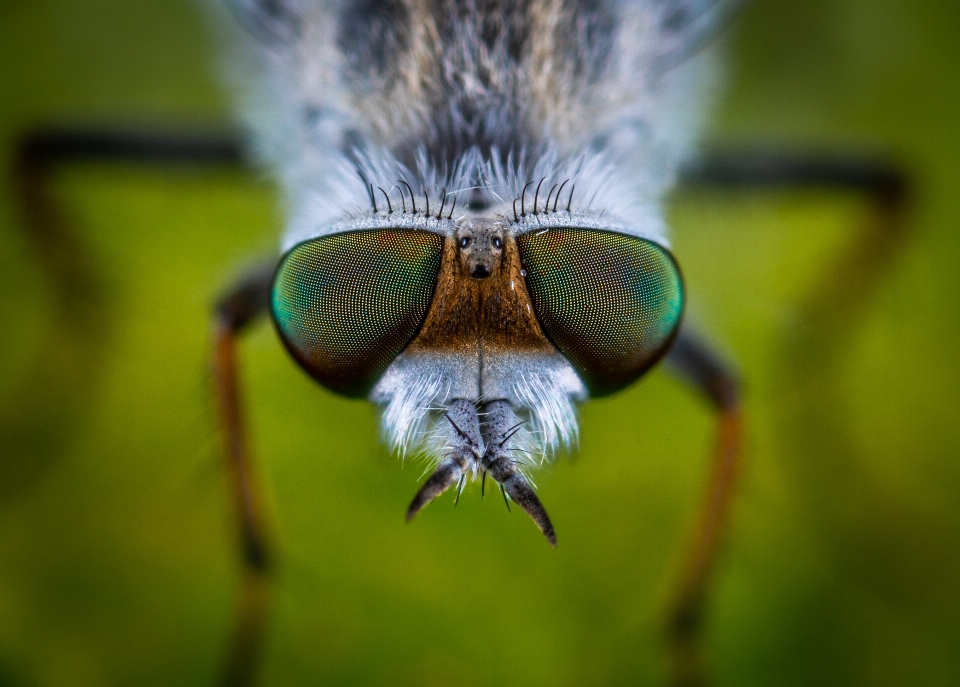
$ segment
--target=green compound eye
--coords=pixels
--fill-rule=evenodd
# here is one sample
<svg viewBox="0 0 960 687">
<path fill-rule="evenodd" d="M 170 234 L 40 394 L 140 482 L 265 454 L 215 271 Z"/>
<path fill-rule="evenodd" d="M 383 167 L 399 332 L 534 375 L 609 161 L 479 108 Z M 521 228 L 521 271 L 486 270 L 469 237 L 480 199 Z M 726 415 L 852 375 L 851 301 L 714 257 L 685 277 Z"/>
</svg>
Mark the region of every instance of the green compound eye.
<svg viewBox="0 0 960 687">
<path fill-rule="evenodd" d="M 443 237 L 430 232 L 398 229 L 346 232 L 318 238 L 297 245 L 284 256 L 274 279 L 271 296 L 271 307 L 274 323 L 286 347 L 302 368 L 323 385 L 340 394 L 355 397 L 366 395 L 393 360 L 415 336 L 427 313 L 435 286 L 441 260 Z"/>
<path fill-rule="evenodd" d="M 556 228 L 522 235 L 517 240 L 533 304 L 545 333 L 575 368 L 594 396 L 606 395 L 625 387 L 645 372 L 666 353 L 676 334 L 682 317 L 684 300 L 682 279 L 678 268 L 669 252 L 650 241 L 614 232 L 575 228 Z"/>
</svg>

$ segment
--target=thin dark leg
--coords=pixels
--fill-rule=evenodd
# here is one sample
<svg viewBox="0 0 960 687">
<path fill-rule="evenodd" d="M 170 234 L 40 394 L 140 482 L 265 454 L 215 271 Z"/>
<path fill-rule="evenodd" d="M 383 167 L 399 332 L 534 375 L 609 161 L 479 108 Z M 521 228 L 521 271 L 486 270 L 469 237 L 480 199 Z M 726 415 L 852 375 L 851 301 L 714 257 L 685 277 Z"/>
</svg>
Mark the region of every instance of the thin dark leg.
<svg viewBox="0 0 960 687">
<path fill-rule="evenodd" d="M 0 500 L 11 497 L 34 484 L 59 457 L 73 429 L 81 424 L 86 400 L 97 383 L 104 344 L 113 323 L 107 305 L 111 289 L 91 252 L 76 231 L 68 212 L 59 204 L 56 190 L 57 172 L 66 164 L 94 161 L 128 161 L 155 164 L 240 164 L 240 146 L 229 136 L 189 136 L 48 129 L 30 133 L 20 139 L 10 171 L 11 190 L 19 206 L 26 243 L 33 255 L 49 294 L 51 333 L 40 338 L 39 346 L 13 402 L 0 409 L 0 437 L 4 437 L 4 469 L 0 478 Z M 56 428 L 51 428 L 50 418 L 57 418 Z"/>
<path fill-rule="evenodd" d="M 238 137 L 232 134 L 220 132 L 196 133 L 191 134 L 162 132 L 51 128 L 32 132 L 22 137 L 18 151 L 18 160 L 34 167 L 44 167 L 48 172 L 57 166 L 71 162 L 108 161 L 182 165 L 243 165 L 242 146 Z"/>
<path fill-rule="evenodd" d="M 106 336 L 111 324 L 105 304 L 109 291 L 93 257 L 74 233 L 61 207 L 57 204 L 53 184 L 55 156 L 39 150 L 37 144 L 24 140 L 11 167 L 11 189 L 19 207 L 24 239 L 36 263 L 49 297 L 51 332 L 41 337 L 33 358 L 9 404 L 5 404 L 0 413 L 0 435 L 3 439 L 4 469 L 0 478 L 0 501 L 13 497 L 38 481 L 61 455 L 68 438 L 81 423 L 87 404 L 81 403 L 80 392 L 88 397 L 97 380 Z M 51 427 L 51 418 L 56 418 L 56 427 Z"/>
<path fill-rule="evenodd" d="M 736 155 L 707 157 L 681 171 L 680 186 L 689 188 L 708 187 L 747 190 L 816 188 L 846 190 L 866 195 L 872 202 L 871 216 L 818 288 L 802 305 L 813 319 L 841 321 L 855 313 L 866 300 L 903 241 L 907 227 L 904 221 L 909 198 L 906 174 L 896 165 L 876 159 L 847 157 L 842 158 L 796 157 L 755 152 Z"/>
<path fill-rule="evenodd" d="M 874 158 L 808 156 L 804 157 L 764 152 L 745 152 L 737 154 L 721 154 L 707 155 L 681 170 L 679 182 L 682 187 L 734 187 L 754 189 L 785 187 L 790 188 L 815 187 L 851 190 L 893 200 L 902 200 L 906 187 L 904 175 L 897 166 Z"/>
<path fill-rule="evenodd" d="M 67 328 L 90 330 L 95 323 L 92 308 L 102 297 L 103 285 L 93 261 L 79 238 L 72 230 L 70 221 L 58 202 L 54 189 L 57 170 L 66 164 L 96 161 L 130 162 L 169 165 L 241 165 L 241 147 L 236 137 L 224 134 L 178 135 L 150 133 L 46 129 L 29 133 L 19 140 L 12 169 L 12 185 L 22 211 L 27 240 L 54 292 L 58 319 Z"/>
<path fill-rule="evenodd" d="M 675 373 L 704 395 L 718 412 L 718 435 L 711 476 L 703 501 L 697 526 L 689 544 L 675 595 L 669 610 L 667 626 L 673 684 L 679 686 L 703 685 L 706 681 L 699 640 L 704 613 L 707 587 L 723 534 L 740 464 L 742 425 L 739 382 L 736 374 L 705 341 L 684 326 L 666 361 Z"/>
<path fill-rule="evenodd" d="M 839 326 L 848 321 L 870 297 L 907 235 L 906 213 L 910 199 L 906 174 L 895 165 L 867 158 L 792 158 L 774 154 L 751 153 L 734 156 L 708 158 L 685 169 L 680 179 L 683 186 L 752 189 L 775 188 L 818 188 L 847 190 L 866 195 L 872 202 L 871 212 L 857 235 L 817 287 L 801 304 L 811 324 L 823 325 L 829 322 Z"/>
<path fill-rule="evenodd" d="M 745 190 L 818 188 L 850 191 L 866 195 L 872 202 L 871 216 L 823 281 L 822 286 L 803 303 L 815 320 L 844 320 L 854 313 L 867 299 L 903 241 L 907 227 L 904 220 L 909 199 L 907 178 L 903 170 L 891 162 L 863 157 L 792 157 L 774 153 L 753 152 L 734 155 L 708 156 L 682 170 L 679 179 L 681 187 L 692 188 L 712 187 Z"/>
<path fill-rule="evenodd" d="M 94 161 L 131 162 L 163 166 L 242 165 L 239 139 L 229 135 L 191 135 L 152 133 L 63 130 L 50 129 L 25 136 L 18 147 L 13 182 L 23 212 L 27 238 L 53 293 L 58 335 L 47 337 L 48 346 L 38 353 L 37 373 L 29 377 L 23 398 L 36 399 L 36 389 L 48 389 L 51 403 L 40 403 L 38 408 L 3 414 L 0 436 L 11 437 L 5 426 L 21 429 L 65 416 L 64 409 L 52 406 L 66 396 L 64 390 L 87 392 L 95 377 L 95 359 L 105 323 L 104 288 L 95 263 L 73 230 L 53 191 L 57 169 L 64 164 Z M 239 333 L 266 310 L 273 265 L 251 274 L 226 295 L 217 305 L 214 330 L 214 363 L 220 409 L 226 436 L 226 453 L 243 544 L 243 575 L 238 612 L 230 657 L 221 681 L 229 687 L 251 683 L 267 612 L 269 555 L 261 503 L 251 471 L 244 439 L 236 371 L 236 343 Z M 24 450 L 28 465 L 38 463 L 30 450 Z M 46 445 L 38 453 L 48 458 L 53 453 Z M 0 483 L 0 497 L 8 483 Z M 70 373 L 79 369 L 85 376 Z"/>
<path fill-rule="evenodd" d="M 243 569 L 238 614 L 223 683 L 227 687 L 238 687 L 252 683 L 264 631 L 269 602 L 268 575 L 270 564 L 267 530 L 260 497 L 252 471 L 246 441 L 237 370 L 236 347 L 238 337 L 250 323 L 266 312 L 269 301 L 269 289 L 274 268 L 272 264 L 249 275 L 238 283 L 217 305 L 214 322 L 214 366 L 217 395 L 225 445 L 225 456 L 232 485 L 242 543 L 242 557 Z"/>
<path fill-rule="evenodd" d="M 800 304 L 804 326 L 788 347 L 794 373 L 783 373 L 784 380 L 794 379 L 799 386 L 825 368 L 857 312 L 863 308 L 905 237 L 904 216 L 908 198 L 905 176 L 896 166 L 867 159 L 792 158 L 777 154 L 751 153 L 721 157 L 708 157 L 682 171 L 680 182 L 683 186 L 749 189 L 780 188 L 833 188 L 866 194 L 873 201 L 869 220 L 815 290 Z M 673 662 L 673 680 L 676 685 L 701 685 L 707 682 L 699 645 L 699 632 L 704 613 L 707 582 L 722 537 L 724 521 L 735 483 L 742 430 L 738 385 L 735 377 L 703 341 L 684 330 L 666 362 L 704 394 L 720 412 L 719 446 L 705 503 L 669 619 L 669 638 Z M 813 398 L 805 415 L 812 416 L 826 405 Z M 826 426 L 829 422 L 805 422 L 806 426 Z"/>
</svg>

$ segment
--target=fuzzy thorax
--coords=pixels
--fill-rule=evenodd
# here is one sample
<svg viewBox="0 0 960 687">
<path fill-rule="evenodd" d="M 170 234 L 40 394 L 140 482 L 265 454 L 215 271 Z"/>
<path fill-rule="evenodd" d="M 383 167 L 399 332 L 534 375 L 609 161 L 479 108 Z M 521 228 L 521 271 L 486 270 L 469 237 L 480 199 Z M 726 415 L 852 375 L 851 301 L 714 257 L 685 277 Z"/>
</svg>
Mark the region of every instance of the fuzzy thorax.
<svg viewBox="0 0 960 687">
<path fill-rule="evenodd" d="M 569 180 L 576 226 L 613 230 L 666 245 L 661 202 L 684 158 L 692 151 L 714 80 L 711 59 L 700 52 L 726 3 L 685 0 L 507 0 L 503 2 L 304 0 L 231 0 L 249 34 L 237 31 L 230 72 L 254 150 L 282 187 L 287 220 L 281 250 L 316 237 L 354 229 L 381 227 L 423 229 L 454 237 L 443 221 L 460 228 L 464 213 L 513 219 L 512 203 L 529 183 L 545 179 L 544 192 Z M 526 423 L 511 441 L 534 456 L 545 456 L 576 441 L 575 402 L 587 394 L 572 366 L 544 338 L 533 317 L 523 318 L 530 296 L 513 294 L 524 281 L 494 278 L 486 283 L 452 282 L 448 275 L 419 338 L 387 370 L 370 397 L 382 406 L 387 441 L 402 454 L 420 451 L 441 455 L 451 429 L 442 422 L 444 409 L 459 398 L 478 405 L 503 398 Z M 460 214 L 441 219 L 404 211 L 405 202 L 446 199 L 448 191 Z M 506 331 L 496 332 L 493 303 L 499 294 L 521 309 L 500 307 Z M 444 321 L 458 323 L 452 338 L 437 326 Z M 504 236 L 521 233 L 520 221 L 504 230 Z M 504 275 L 511 268 L 507 245 Z"/>
</svg>

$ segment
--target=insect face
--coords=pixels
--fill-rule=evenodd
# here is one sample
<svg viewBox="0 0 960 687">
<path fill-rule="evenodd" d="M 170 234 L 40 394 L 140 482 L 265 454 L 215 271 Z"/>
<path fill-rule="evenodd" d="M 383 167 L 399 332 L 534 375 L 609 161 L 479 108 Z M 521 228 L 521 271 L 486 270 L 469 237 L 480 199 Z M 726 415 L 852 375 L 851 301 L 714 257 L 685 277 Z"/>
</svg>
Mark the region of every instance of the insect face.
<svg viewBox="0 0 960 687">
<path fill-rule="evenodd" d="M 590 227 L 590 218 L 565 212 L 543 213 L 525 221 L 472 213 L 454 219 L 426 213 L 426 196 L 419 215 L 372 211 L 352 230 L 338 231 L 297 244 L 284 256 L 274 280 L 271 299 L 274 323 L 289 352 L 310 375 L 332 390 L 348 396 L 368 396 L 384 408 L 385 433 L 399 451 L 418 450 L 436 458 L 438 467 L 411 505 L 410 517 L 445 489 L 468 477 L 488 473 L 528 512 L 552 541 L 552 526 L 522 472 L 528 459 L 540 460 L 576 439 L 575 403 L 588 395 L 608 394 L 634 381 L 664 354 L 678 331 L 684 305 L 680 273 L 668 251 L 654 242 L 614 231 Z"/>
<path fill-rule="evenodd" d="M 823 161 L 749 155 L 690 165 L 713 69 L 703 49 L 735 0 L 222 0 L 251 35 L 239 34 L 233 76 L 255 152 L 282 186 L 287 222 L 279 261 L 247 275 L 216 304 L 213 334 L 214 373 L 246 569 L 227 684 L 248 684 L 263 624 L 272 556 L 243 433 L 236 348 L 240 335 L 268 304 L 280 338 L 298 365 L 335 393 L 378 403 L 386 442 L 400 454 L 423 453 L 434 469 L 407 510 L 408 519 L 446 490 L 474 478 L 494 480 L 554 544 L 554 529 L 527 476 L 534 465 L 577 440 L 576 403 L 624 388 L 669 353 L 672 371 L 696 388 L 717 411 L 719 439 L 703 514 L 679 583 L 668 626 L 677 684 L 702 684 L 697 638 L 708 580 L 738 468 L 742 436 L 740 386 L 735 372 L 692 327 L 680 333 L 685 296 L 679 269 L 668 249 L 662 202 L 675 179 L 724 186 L 813 184 L 868 191 L 876 202 L 878 238 L 863 255 L 852 253 L 798 315 L 789 337 L 804 376 L 838 351 L 819 329 L 853 314 L 856 303 L 832 296 L 849 292 L 861 301 L 901 237 L 898 228 L 908 190 L 897 171 L 845 160 Z M 37 239 L 61 242 L 42 251 L 44 272 L 59 277 L 56 293 L 73 312 L 75 285 L 86 285 L 56 208 L 47 209 L 54 162 L 85 159 L 236 163 L 241 153 L 235 142 L 198 137 L 51 131 L 22 140 L 16 161 L 17 189 Z M 462 565 L 448 581 L 462 587 Z"/>
<path fill-rule="evenodd" d="M 683 2 L 436 2 L 305 3 L 236 0 L 235 9 L 256 27 L 261 46 L 243 56 L 258 61 L 259 94 L 249 106 L 260 152 L 283 181 L 289 217 L 271 300 L 274 322 L 287 349 L 309 374 L 336 393 L 367 398 L 381 407 L 385 441 L 400 454 L 423 454 L 438 468 L 415 510 L 458 480 L 487 472 L 548 532 L 553 531 L 520 473 L 577 442 L 576 403 L 623 388 L 663 358 L 679 328 L 684 303 L 679 271 L 669 253 L 660 202 L 695 134 L 697 116 L 674 116 L 699 91 L 701 68 L 670 61 L 696 42 L 696 27 L 678 19 L 689 8 Z M 281 17 L 291 32 L 274 31 Z"/>
<path fill-rule="evenodd" d="M 456 237 L 458 260 L 463 274 L 476 279 L 481 279 L 498 276 L 503 255 L 503 230 L 495 223 L 476 221 L 471 221 L 458 226 Z"/>
</svg>

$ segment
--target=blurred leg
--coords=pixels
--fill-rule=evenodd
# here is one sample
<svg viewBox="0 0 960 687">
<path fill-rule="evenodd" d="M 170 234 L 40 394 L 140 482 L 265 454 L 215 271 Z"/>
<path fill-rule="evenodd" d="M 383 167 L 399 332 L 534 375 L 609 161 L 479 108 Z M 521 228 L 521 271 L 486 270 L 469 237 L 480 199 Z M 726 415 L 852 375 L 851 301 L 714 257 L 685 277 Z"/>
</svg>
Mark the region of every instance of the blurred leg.
<svg viewBox="0 0 960 687">
<path fill-rule="evenodd" d="M 679 182 L 683 187 L 729 187 L 745 189 L 818 187 L 866 192 L 887 200 L 902 200 L 906 189 L 905 177 L 897 166 L 871 158 L 809 156 L 805 157 L 763 152 L 748 152 L 739 154 L 708 155 L 689 165 L 681 171 Z"/>
<path fill-rule="evenodd" d="M 680 184 L 686 187 L 712 187 L 739 190 L 816 188 L 846 190 L 866 195 L 871 201 L 871 214 L 848 247 L 801 306 L 815 324 L 842 323 L 849 320 L 867 300 L 905 237 L 907 228 L 904 219 L 909 197 L 906 175 L 895 165 L 867 158 L 839 157 L 831 159 L 820 157 L 792 157 L 776 154 L 752 153 L 738 155 L 707 157 L 681 171 Z"/>
<path fill-rule="evenodd" d="M 20 142 L 11 169 L 11 191 L 18 206 L 25 245 L 33 257 L 44 286 L 50 315 L 49 331 L 39 337 L 36 350 L 15 391 L 0 411 L 0 436 L 3 442 L 4 470 L 0 471 L 0 502 L 13 497 L 38 481 L 62 454 L 68 440 L 82 421 L 87 404 L 81 403 L 82 395 L 88 396 L 98 380 L 103 348 L 111 323 L 105 303 L 109 290 L 94 258 L 75 234 L 57 201 L 52 178 L 60 158 L 37 137 L 29 137 Z"/>
<path fill-rule="evenodd" d="M 29 388 L 51 389 L 50 398 L 60 402 L 66 389 L 86 392 L 95 375 L 95 358 L 105 319 L 102 280 L 82 241 L 76 236 L 54 193 L 55 172 L 64 164 L 96 161 L 130 162 L 164 166 L 242 165 L 240 141 L 230 135 L 198 135 L 53 129 L 31 133 L 20 141 L 14 168 L 14 187 L 23 212 L 27 238 L 53 294 L 57 336 L 46 337 L 45 349 L 39 352 L 37 373 L 26 379 Z M 266 310 L 273 264 L 245 278 L 220 301 L 216 309 L 214 363 L 220 412 L 226 435 L 226 459 L 231 477 L 243 548 L 244 570 L 232 647 L 222 682 L 231 686 L 251 683 L 267 610 L 267 573 L 269 560 L 263 516 L 244 441 L 236 371 L 236 340 L 242 329 Z M 7 423 L 19 429 L 36 423 L 39 437 L 52 417 L 64 418 L 63 408 L 54 413 L 50 403 L 34 409 L 3 414 L 0 436 L 9 437 Z M 62 366 L 50 362 L 63 356 L 66 350 L 68 360 Z M 85 374 L 70 374 L 73 368 Z M 32 451 L 22 452 L 32 460 Z"/>
<path fill-rule="evenodd" d="M 798 373 L 808 377 L 827 358 L 859 309 L 865 304 L 905 236 L 904 213 L 907 201 L 907 186 L 903 173 L 894 166 L 864 159 L 842 158 L 835 159 L 787 157 L 778 154 L 752 154 L 706 158 L 682 171 L 681 185 L 741 189 L 790 188 L 836 188 L 867 194 L 872 203 L 869 220 L 811 294 L 801 304 L 806 333 L 792 346 Z M 707 397 L 719 412 L 719 436 L 713 471 L 701 513 L 670 614 L 668 631 L 673 664 L 673 682 L 677 685 L 701 685 L 707 682 L 699 646 L 708 580 L 723 533 L 724 522 L 738 470 L 741 433 L 740 395 L 737 379 L 710 348 L 685 327 L 666 362 Z"/>
<path fill-rule="evenodd" d="M 72 163 L 107 161 L 170 165 L 240 165 L 242 160 L 240 143 L 230 135 L 177 135 L 51 129 L 35 131 L 22 137 L 17 147 L 13 170 L 13 188 L 22 210 L 27 239 L 45 275 L 54 289 L 58 314 L 83 327 L 83 318 L 89 314 L 83 303 L 96 299 L 100 281 L 81 240 L 72 232 L 69 220 L 57 201 L 54 191 L 55 175 L 62 166 Z"/>
<path fill-rule="evenodd" d="M 247 326 L 266 312 L 269 302 L 269 290 L 275 265 L 271 264 L 250 274 L 235 285 L 217 305 L 214 322 L 214 367 L 219 410 L 225 444 L 224 454 L 231 479 L 239 529 L 241 535 L 243 568 L 239 603 L 232 644 L 222 683 L 226 687 L 235 687 L 252 684 L 265 626 L 269 599 L 268 575 L 270 563 L 267 528 L 262 510 L 262 502 L 251 467 L 245 435 L 237 369 L 236 349 L 238 337 Z"/>
<path fill-rule="evenodd" d="M 718 413 L 718 434 L 710 480 L 702 501 L 701 511 L 696 529 L 689 543 L 675 594 L 668 612 L 667 627 L 673 685 L 681 686 L 701 685 L 707 683 L 699 644 L 708 582 L 723 533 L 740 463 L 742 425 L 740 399 L 740 387 L 737 375 L 707 343 L 684 326 L 666 361 L 671 370 L 705 396 Z"/>
<path fill-rule="evenodd" d="M 241 160 L 239 144 L 228 136 L 183 136 L 48 129 L 36 131 L 22 137 L 15 148 L 10 181 L 12 194 L 19 207 L 26 246 L 33 255 L 47 291 L 51 331 L 40 337 L 36 353 L 11 401 L 0 410 L 0 435 L 3 439 L 4 469 L 0 474 L 0 502 L 33 485 L 60 456 L 74 429 L 82 422 L 87 399 L 98 382 L 102 354 L 112 323 L 107 302 L 111 290 L 95 259 L 72 224 L 69 214 L 58 202 L 56 190 L 57 174 L 64 165 L 92 161 L 127 161 L 155 164 L 238 164 Z"/>
</svg>

